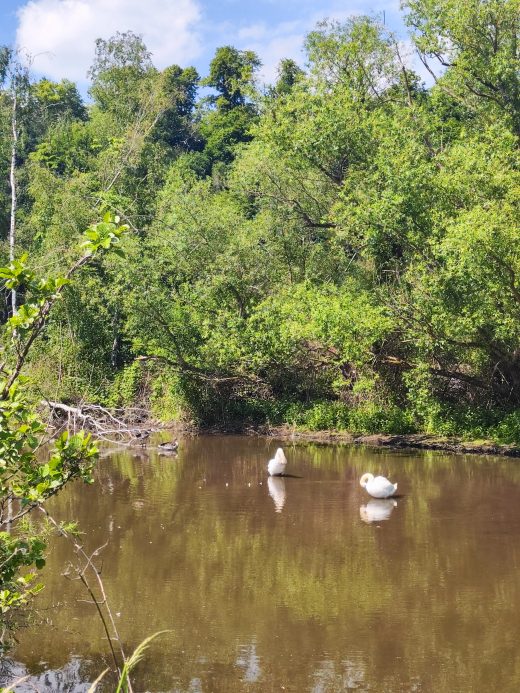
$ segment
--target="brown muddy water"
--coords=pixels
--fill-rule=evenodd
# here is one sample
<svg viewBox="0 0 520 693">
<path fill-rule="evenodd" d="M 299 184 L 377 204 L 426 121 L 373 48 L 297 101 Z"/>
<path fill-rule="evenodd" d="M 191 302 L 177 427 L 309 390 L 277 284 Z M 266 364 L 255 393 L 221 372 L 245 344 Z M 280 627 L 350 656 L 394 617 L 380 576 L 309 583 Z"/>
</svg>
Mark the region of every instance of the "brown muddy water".
<svg viewBox="0 0 520 693">
<path fill-rule="evenodd" d="M 320 693 L 346 691 L 512 692 L 520 689 L 520 460 L 424 453 L 283 443 L 291 473 L 300 478 L 267 479 L 266 464 L 279 442 L 246 437 L 199 437 L 182 440 L 177 458 L 151 450 L 115 451 L 100 462 L 95 486 L 73 485 L 49 504 L 56 519 L 78 519 L 88 551 L 108 541 L 102 553 L 102 575 L 127 653 L 146 636 L 160 630 L 170 630 L 154 642 L 134 674 L 134 690 L 219 693 L 289 691 Z M 19 644 L 3 664 L 4 684 L 17 675 L 31 675 L 17 690 L 84 692 L 110 661 L 100 621 L 79 584 L 61 576 L 72 553 L 66 539 L 55 539 L 43 577 L 47 587 L 38 599 L 39 621 L 18 633 Z M 399 484 L 400 497 L 393 501 L 371 501 L 357 481 L 363 472 L 383 473 Z"/>
</svg>

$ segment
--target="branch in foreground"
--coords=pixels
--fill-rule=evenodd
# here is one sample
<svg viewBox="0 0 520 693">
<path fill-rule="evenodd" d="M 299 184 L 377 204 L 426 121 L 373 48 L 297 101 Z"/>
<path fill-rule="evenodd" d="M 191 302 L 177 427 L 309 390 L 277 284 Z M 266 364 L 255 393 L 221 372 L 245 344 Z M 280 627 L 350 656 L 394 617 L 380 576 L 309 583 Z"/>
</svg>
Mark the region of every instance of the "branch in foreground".
<svg viewBox="0 0 520 693">
<path fill-rule="evenodd" d="M 74 567 L 75 573 L 89 594 L 101 620 L 108 641 L 117 674 L 120 678 L 127 667 L 127 660 L 105 590 L 100 571 L 93 562 L 93 558 L 99 554 L 106 544 L 98 548 L 89 555 L 75 537 L 65 530 L 62 525 L 55 520 L 43 506 L 39 505 L 39 509 L 57 530 L 59 534 L 67 539 L 72 543 L 75 553 L 83 563 Z M 87 574 L 89 570 L 94 576 L 102 598 L 98 599 L 88 580 Z M 114 646 L 115 641 L 118 645 L 121 661 L 118 661 Z M 128 691 L 132 693 L 132 687 L 129 679 L 127 679 Z M 107 618 L 112 629 L 111 636 Z"/>
</svg>

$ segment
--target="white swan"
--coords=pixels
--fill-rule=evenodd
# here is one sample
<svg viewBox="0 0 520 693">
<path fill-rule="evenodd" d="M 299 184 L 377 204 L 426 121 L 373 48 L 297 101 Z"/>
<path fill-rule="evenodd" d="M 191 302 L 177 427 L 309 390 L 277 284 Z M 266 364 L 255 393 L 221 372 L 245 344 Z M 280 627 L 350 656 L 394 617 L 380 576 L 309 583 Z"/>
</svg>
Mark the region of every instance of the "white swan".
<svg viewBox="0 0 520 693">
<path fill-rule="evenodd" d="M 387 479 L 385 477 L 381 476 L 374 477 L 371 473 L 364 473 L 360 480 L 360 484 L 369 494 L 375 498 L 387 498 L 394 495 L 397 490 L 397 483 L 393 484 Z"/>
<path fill-rule="evenodd" d="M 397 501 L 390 499 L 370 499 L 366 505 L 362 505 L 359 510 L 361 519 L 367 523 L 377 522 L 389 520 L 394 508 L 397 507 Z"/>
<path fill-rule="evenodd" d="M 287 463 L 287 460 L 283 451 L 282 448 L 278 448 L 273 459 L 268 462 L 268 471 L 269 475 L 273 476 L 277 476 L 284 475 Z"/>
<path fill-rule="evenodd" d="M 274 502 L 276 512 L 281 513 L 286 501 L 286 495 L 285 480 L 281 477 L 274 477 L 270 476 L 267 481 L 269 494 Z"/>
</svg>

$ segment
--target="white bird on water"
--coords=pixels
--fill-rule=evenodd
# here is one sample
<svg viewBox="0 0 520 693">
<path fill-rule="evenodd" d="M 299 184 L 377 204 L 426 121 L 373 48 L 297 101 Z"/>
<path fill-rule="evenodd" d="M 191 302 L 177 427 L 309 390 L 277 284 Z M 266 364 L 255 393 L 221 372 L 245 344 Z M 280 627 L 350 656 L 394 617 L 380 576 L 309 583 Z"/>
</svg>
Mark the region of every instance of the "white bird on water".
<svg viewBox="0 0 520 693">
<path fill-rule="evenodd" d="M 397 490 L 397 483 L 393 484 L 387 478 L 380 476 L 375 477 L 370 473 L 364 473 L 360 480 L 360 484 L 369 494 L 375 498 L 387 498 L 394 495 Z"/>
<path fill-rule="evenodd" d="M 287 466 L 287 460 L 283 451 L 282 448 L 278 448 L 273 459 L 268 462 L 268 472 L 270 476 L 280 476 L 285 474 L 286 464 Z"/>
</svg>

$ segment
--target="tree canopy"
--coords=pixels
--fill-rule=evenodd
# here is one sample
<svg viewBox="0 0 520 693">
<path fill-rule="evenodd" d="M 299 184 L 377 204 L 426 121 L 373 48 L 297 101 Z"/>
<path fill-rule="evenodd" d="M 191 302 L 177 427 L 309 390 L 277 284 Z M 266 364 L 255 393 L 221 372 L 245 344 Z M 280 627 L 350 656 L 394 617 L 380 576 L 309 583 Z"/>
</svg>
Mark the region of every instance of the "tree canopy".
<svg viewBox="0 0 520 693">
<path fill-rule="evenodd" d="M 35 266 L 59 265 L 71 252 L 81 230 L 107 210 L 122 217 L 133 231 L 124 260 L 110 255 L 93 264 L 56 309 L 45 339 L 31 357 L 27 369 L 50 398 L 73 402 L 84 398 L 107 404 L 128 404 L 140 400 L 158 416 L 225 426 L 272 422 L 363 431 L 428 431 L 491 436 L 506 441 L 520 440 L 519 78 L 519 0 L 474 0 L 463 4 L 450 0 L 408 0 L 403 7 L 417 53 L 431 78 L 426 86 L 412 70 L 401 42 L 374 18 L 358 16 L 343 22 L 322 22 L 305 39 L 306 66 L 282 59 L 276 84 L 263 88 L 258 85 L 259 56 L 230 46 L 218 48 L 203 79 L 194 68 L 174 65 L 158 71 L 141 37 L 128 32 L 97 42 L 92 70 L 91 104 L 83 104 L 73 83 L 42 80 L 29 84 L 26 102 L 34 116 L 21 122 L 17 155 L 19 252 L 28 250 Z M 1 252 L 6 256 L 8 188 L 0 191 Z M 9 133 L 9 90 L 5 82 L 1 94 L 0 127 Z M 7 172 L 7 150 L 0 150 L 0 168 Z M 0 70 L 6 71 L 9 57 L 4 50 Z"/>
</svg>

